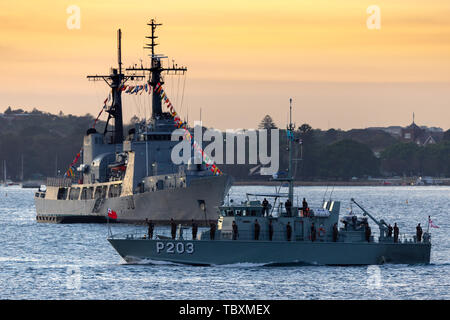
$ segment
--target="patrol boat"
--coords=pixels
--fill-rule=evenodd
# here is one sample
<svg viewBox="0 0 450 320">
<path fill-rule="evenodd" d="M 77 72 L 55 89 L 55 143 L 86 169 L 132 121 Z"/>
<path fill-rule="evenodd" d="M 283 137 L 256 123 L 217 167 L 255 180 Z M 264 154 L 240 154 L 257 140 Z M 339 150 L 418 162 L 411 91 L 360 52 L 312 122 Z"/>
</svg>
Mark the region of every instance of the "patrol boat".
<svg viewBox="0 0 450 320">
<path fill-rule="evenodd" d="M 105 222 L 108 208 L 117 213 L 116 222 L 137 223 L 150 219 L 155 223 L 166 223 L 172 218 L 179 223 L 189 222 L 193 219 L 200 222 L 216 221 L 217 217 L 217 206 L 221 205 L 232 183 L 232 178 L 224 173 L 219 175 L 204 164 L 195 164 L 192 160 L 189 164 L 175 165 L 171 159 L 171 150 L 179 141 L 171 141 L 171 135 L 175 127 L 173 113 L 163 112 L 161 96 L 155 90 L 164 84 L 163 74 L 183 74 L 188 69 L 174 65 L 164 67 L 162 61 L 165 57 L 155 53 L 155 29 L 161 25 L 152 20 L 148 24 L 151 29 L 150 42 L 145 48 L 151 50 L 150 68 L 139 67 L 127 68 L 128 74 L 122 73 L 121 46 L 121 31 L 118 29 L 118 68 L 112 68 L 110 75 L 100 75 L 88 76 L 89 80 L 105 81 L 110 88 L 110 106 L 104 105 L 108 116 L 104 132 L 99 132 L 94 128 L 88 129 L 83 142 L 83 146 L 68 172 L 78 172 L 78 177 L 48 178 L 46 186 L 35 193 L 36 218 L 38 222 L 68 223 Z M 152 114 L 150 120 L 136 124 L 135 128 L 129 129 L 128 136 L 124 139 L 122 112 L 122 93 L 126 87 L 147 92 L 152 94 Z M 146 80 L 148 74 L 148 81 L 138 86 L 126 85 L 127 81 Z M 75 168 L 78 157 L 83 161 Z"/>
<path fill-rule="evenodd" d="M 217 226 L 202 232 L 199 237 L 193 239 L 190 232 L 180 226 L 177 233 L 170 238 L 165 234 L 157 234 L 154 239 L 138 233 L 121 235 L 109 235 L 108 240 L 123 259 L 129 263 L 134 263 L 138 261 L 157 262 L 161 261 L 195 265 L 216 265 L 246 263 L 269 265 L 289 265 L 293 264 L 320 265 L 367 265 L 388 263 L 405 264 L 426 264 L 430 263 L 431 237 L 429 233 L 425 232 L 422 239 L 410 238 L 399 236 L 394 238 L 389 234 L 387 223 L 383 220 L 378 220 L 353 199 L 350 200 L 363 211 L 363 216 L 345 215 L 340 220 L 340 201 L 330 201 L 323 202 L 322 207 L 316 209 L 283 204 L 282 199 L 288 198 L 291 204 L 294 204 L 292 168 L 292 142 L 290 138 L 289 143 L 289 166 L 287 178 L 277 180 L 290 183 L 288 193 L 262 194 L 247 194 L 247 200 L 239 204 L 229 203 L 220 207 L 220 215 L 217 222 Z M 370 232 L 369 219 L 379 228 L 378 240 Z M 265 205 L 259 200 L 250 200 L 254 196 L 272 198 L 272 204 Z M 287 129 L 293 132 L 294 127 L 291 120 Z"/>
</svg>

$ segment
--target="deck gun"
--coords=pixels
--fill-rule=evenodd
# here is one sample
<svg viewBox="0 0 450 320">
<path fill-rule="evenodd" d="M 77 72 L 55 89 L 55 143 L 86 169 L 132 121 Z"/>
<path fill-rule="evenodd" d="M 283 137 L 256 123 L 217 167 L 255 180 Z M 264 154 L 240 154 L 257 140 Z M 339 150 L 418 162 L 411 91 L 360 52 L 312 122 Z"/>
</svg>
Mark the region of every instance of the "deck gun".
<svg viewBox="0 0 450 320">
<path fill-rule="evenodd" d="M 351 198 L 351 201 L 356 205 L 363 211 L 363 215 L 366 216 L 366 214 L 370 218 L 378 225 L 380 232 L 380 239 L 384 239 L 386 236 L 386 231 L 388 226 L 384 220 L 382 219 L 379 221 L 375 218 L 366 210 L 353 199 L 355 198 Z"/>
</svg>

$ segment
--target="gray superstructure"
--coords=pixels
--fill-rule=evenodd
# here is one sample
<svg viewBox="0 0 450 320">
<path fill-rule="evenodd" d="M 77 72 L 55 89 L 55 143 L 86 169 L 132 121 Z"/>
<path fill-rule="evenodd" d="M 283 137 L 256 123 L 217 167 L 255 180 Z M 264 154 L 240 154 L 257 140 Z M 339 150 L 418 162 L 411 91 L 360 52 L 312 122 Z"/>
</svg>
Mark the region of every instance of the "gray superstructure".
<svg viewBox="0 0 450 320">
<path fill-rule="evenodd" d="M 165 84 L 161 73 L 185 73 L 186 67 L 163 67 L 160 55 L 155 54 L 155 30 L 158 25 L 151 19 L 151 36 L 147 37 L 152 40 L 148 47 L 151 51 L 151 66 L 147 68 L 131 68 L 126 70 L 135 73 L 128 75 L 122 73 L 120 30 L 118 32 L 118 69 L 112 69 L 109 75 L 87 76 L 91 80 L 104 80 L 111 88 L 111 104 L 106 110 L 108 117 L 104 131 L 99 133 L 95 128 L 88 129 L 84 138 L 82 150 L 82 162 L 77 166 L 78 180 L 71 178 L 48 178 L 46 188 L 35 193 L 36 217 L 39 222 L 69 223 L 74 222 L 105 222 L 107 210 L 112 208 L 117 214 L 117 222 L 142 222 L 149 219 L 156 223 L 167 223 L 171 218 L 180 223 L 195 220 L 204 223 L 217 220 L 217 208 L 222 202 L 232 183 L 232 178 L 225 174 L 215 175 L 202 164 L 194 164 L 193 160 L 190 164 L 175 165 L 171 159 L 171 150 L 180 140 L 172 141 L 171 133 L 175 130 L 173 115 L 162 110 L 161 99 L 157 93 L 152 93 L 152 115 L 150 120 L 135 125 L 124 138 L 123 130 L 121 89 L 127 80 L 146 79 L 148 73 L 148 90 L 152 90 L 158 84 Z"/>
</svg>

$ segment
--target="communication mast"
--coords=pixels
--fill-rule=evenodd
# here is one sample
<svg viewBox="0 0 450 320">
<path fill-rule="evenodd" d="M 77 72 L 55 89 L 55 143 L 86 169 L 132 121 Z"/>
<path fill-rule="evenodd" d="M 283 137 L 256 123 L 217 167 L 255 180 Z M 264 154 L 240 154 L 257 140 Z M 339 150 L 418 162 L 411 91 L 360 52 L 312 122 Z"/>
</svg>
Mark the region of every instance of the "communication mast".
<svg viewBox="0 0 450 320">
<path fill-rule="evenodd" d="M 108 75 L 97 75 L 87 76 L 88 80 L 95 81 L 104 80 L 111 89 L 111 94 L 112 104 L 105 110 L 108 114 L 108 117 L 104 131 L 105 137 L 108 132 L 112 132 L 112 137 L 110 142 L 114 144 L 123 143 L 123 124 L 122 107 L 121 90 L 117 90 L 129 79 L 140 78 L 145 78 L 142 76 L 131 75 L 129 76 L 122 73 L 121 43 L 121 38 L 122 34 L 119 28 L 117 34 L 118 50 L 118 68 L 111 68 L 111 73 Z M 112 118 L 114 121 L 114 130 L 108 131 L 109 123 Z"/>
<path fill-rule="evenodd" d="M 150 68 L 146 68 L 142 67 L 138 68 L 127 68 L 126 71 L 138 71 L 149 72 L 149 83 L 154 89 L 157 84 L 164 85 L 164 80 L 161 75 L 162 73 L 173 74 L 183 74 L 187 71 L 187 67 L 178 67 L 174 62 L 171 67 L 163 67 L 161 61 L 162 58 L 167 58 L 167 56 L 161 55 L 155 53 L 155 46 L 160 45 L 154 41 L 159 37 L 154 34 L 157 27 L 163 25 L 159 23 L 156 23 L 154 19 L 151 19 L 150 23 L 146 24 L 151 27 L 151 35 L 145 37 L 151 40 L 151 43 L 147 43 L 143 48 L 151 50 L 151 54 L 149 55 L 151 58 L 151 64 Z M 157 95 L 152 95 L 152 116 L 153 118 L 162 116 L 162 106 L 160 97 Z"/>
</svg>

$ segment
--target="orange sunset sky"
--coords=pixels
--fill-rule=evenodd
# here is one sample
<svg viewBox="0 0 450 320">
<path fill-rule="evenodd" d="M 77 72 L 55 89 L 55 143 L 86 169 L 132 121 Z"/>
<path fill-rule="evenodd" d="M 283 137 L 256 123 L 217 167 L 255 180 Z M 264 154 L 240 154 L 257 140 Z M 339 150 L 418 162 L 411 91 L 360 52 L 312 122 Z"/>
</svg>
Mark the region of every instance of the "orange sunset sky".
<svg viewBox="0 0 450 320">
<path fill-rule="evenodd" d="M 156 52 L 167 54 L 169 60 L 188 67 L 186 77 L 166 77 L 166 90 L 179 113 L 185 117 L 189 111 L 189 123 L 198 119 L 201 107 L 204 126 L 221 128 L 255 128 L 266 113 L 270 114 L 281 128 L 286 125 L 290 97 L 294 98 L 294 120 L 299 125 L 306 122 L 315 128 L 362 128 L 370 126 L 409 125 L 414 111 L 418 125 L 438 126 L 446 130 L 450 127 L 450 1 L 446 0 L 358 0 L 239 0 L 218 1 L 186 0 L 107 1 L 61 0 L 10 1 L 0 0 L 0 112 L 9 107 L 30 110 L 36 108 L 54 113 L 90 114 L 97 115 L 108 92 L 105 83 L 87 82 L 86 74 L 105 74 L 117 64 L 116 31 L 120 27 L 123 33 L 122 52 L 124 66 L 149 62 L 142 45 L 149 30 L 146 24 L 151 17 L 164 24 L 158 29 L 159 43 Z M 141 117 L 148 115 L 149 98 L 124 96 L 124 114 L 126 122 L 134 113 Z M 368 29 L 366 21 L 370 15 L 365 11 L 371 4 L 381 8 L 381 29 Z M 71 5 L 77 5 L 81 11 L 81 28 L 69 30 L 66 23 L 70 15 L 65 10 Z M 185 86 L 184 95 L 181 99 L 183 82 Z"/>
</svg>

